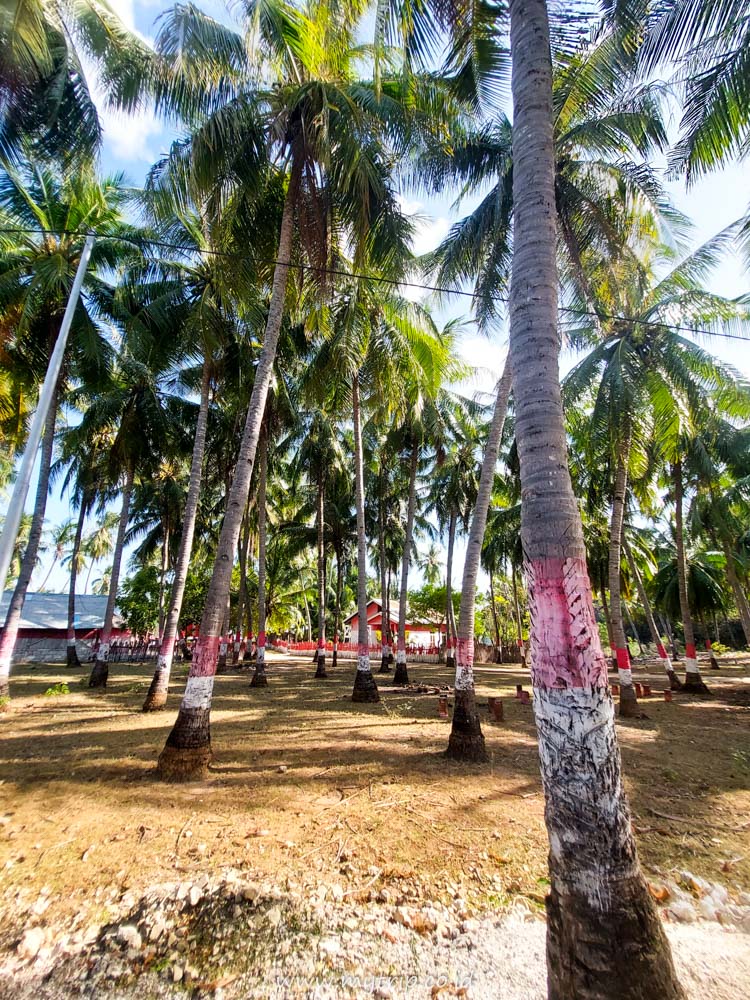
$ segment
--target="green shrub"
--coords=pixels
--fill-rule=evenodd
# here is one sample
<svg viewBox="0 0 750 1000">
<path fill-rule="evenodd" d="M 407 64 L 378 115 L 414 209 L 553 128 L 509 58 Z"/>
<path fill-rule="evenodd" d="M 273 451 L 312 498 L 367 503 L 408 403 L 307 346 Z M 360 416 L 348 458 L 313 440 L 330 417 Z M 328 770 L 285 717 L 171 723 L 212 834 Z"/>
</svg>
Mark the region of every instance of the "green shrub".
<svg viewBox="0 0 750 1000">
<path fill-rule="evenodd" d="M 68 684 L 64 682 L 60 682 L 49 688 L 44 693 L 44 697 L 48 697 L 71 694 Z"/>
</svg>

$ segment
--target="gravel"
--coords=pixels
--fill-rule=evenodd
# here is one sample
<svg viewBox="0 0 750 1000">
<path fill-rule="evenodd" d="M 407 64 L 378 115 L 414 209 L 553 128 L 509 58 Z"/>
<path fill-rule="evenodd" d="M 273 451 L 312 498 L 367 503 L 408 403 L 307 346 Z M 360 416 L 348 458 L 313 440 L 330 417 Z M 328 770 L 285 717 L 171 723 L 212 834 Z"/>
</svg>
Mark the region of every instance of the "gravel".
<svg viewBox="0 0 750 1000">
<path fill-rule="evenodd" d="M 393 902 L 376 889 L 354 900 L 325 887 L 285 883 L 283 887 L 229 868 L 220 874 L 149 887 L 141 896 L 130 890 L 119 899 L 108 924 L 73 932 L 41 924 L 42 917 L 30 906 L 24 927 L 0 960 L 0 997 L 18 1000 L 61 1000 L 68 997 L 136 999 L 153 998 L 213 997 L 217 1000 L 275 1000 L 377 997 L 383 1000 L 460 997 L 489 1000 L 542 1000 L 545 996 L 545 925 L 539 910 L 521 898 L 509 912 L 467 913 L 463 899 Z M 749 900 L 731 897 L 720 885 L 700 883 L 684 872 L 680 884 L 656 887 L 666 897 L 662 911 L 680 976 L 690 1000 L 734 1000 L 746 996 L 750 977 L 750 942 L 742 910 Z M 729 925 L 726 907 L 734 907 L 740 916 Z M 678 922 L 673 910 L 685 910 L 684 922 Z"/>
</svg>

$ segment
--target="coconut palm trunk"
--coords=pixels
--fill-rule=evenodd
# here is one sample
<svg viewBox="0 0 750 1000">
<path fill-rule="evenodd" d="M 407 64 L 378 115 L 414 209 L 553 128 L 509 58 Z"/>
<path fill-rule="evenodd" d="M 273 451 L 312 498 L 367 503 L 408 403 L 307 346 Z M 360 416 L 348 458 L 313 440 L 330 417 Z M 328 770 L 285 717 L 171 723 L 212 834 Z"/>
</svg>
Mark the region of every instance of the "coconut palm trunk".
<svg viewBox="0 0 750 1000">
<path fill-rule="evenodd" d="M 332 668 L 335 670 L 338 662 L 338 644 L 341 614 L 341 610 L 343 579 L 343 573 L 342 556 L 340 551 L 336 551 L 336 585 L 333 632 Z"/>
<path fill-rule="evenodd" d="M 624 548 L 628 562 L 636 587 L 652 639 L 656 647 L 658 655 L 669 679 L 671 690 L 678 691 L 682 689 L 682 685 L 678 678 L 666 649 L 663 643 L 653 614 L 653 610 L 640 573 L 628 542 L 624 541 Z"/>
<path fill-rule="evenodd" d="M 0 698 L 8 696 L 10 668 L 26 596 L 36 563 L 43 527 L 47 501 L 57 408 L 57 390 L 51 401 L 44 427 L 41 446 L 39 474 L 33 514 L 27 544 L 21 564 L 18 578 L 10 601 L 0 642 Z"/>
<path fill-rule="evenodd" d="M 192 549 L 198 506 L 200 498 L 210 396 L 210 367 L 208 359 L 204 359 L 199 410 L 197 419 L 188 490 L 183 518 L 182 531 L 167 617 L 161 639 L 156 669 L 147 695 L 143 705 L 143 711 L 152 711 L 164 708 L 166 704 L 173 657 Z"/>
<path fill-rule="evenodd" d="M 512 67 L 514 240 L 510 305 L 510 347 L 522 492 L 522 537 L 531 621 L 531 666 L 549 842 L 550 890 L 547 900 L 547 943 L 548 997 L 552 1000 L 658 997 L 662 1000 L 684 997 L 673 967 L 668 942 L 638 863 L 629 809 L 623 789 L 613 707 L 594 611 L 580 517 L 568 470 L 565 431 L 559 381 L 559 333 L 557 323 L 556 218 L 551 57 L 546 0 L 509 0 Z"/>
<path fill-rule="evenodd" d="M 452 599 L 452 577 L 453 555 L 456 525 L 456 516 L 455 511 L 451 510 L 449 520 L 448 543 L 446 561 L 446 666 L 449 671 L 455 671 L 456 664 L 454 652 L 455 648 L 455 636 L 454 617 Z"/>
<path fill-rule="evenodd" d="M 158 607 L 158 633 L 160 643 L 164 634 L 165 620 L 165 604 L 166 576 L 168 571 L 169 561 L 169 540 L 170 532 L 168 518 L 164 526 L 164 537 L 162 546 L 159 584 Z"/>
<path fill-rule="evenodd" d="M 683 486 L 681 461 L 677 460 L 672 466 L 675 506 L 675 537 L 678 577 L 678 590 L 685 645 L 685 660 L 686 672 L 683 690 L 690 693 L 708 693 L 708 689 L 702 679 L 698 666 L 697 655 L 692 617 L 690 609 L 687 585 L 687 568 L 684 537 L 683 512 Z"/>
<path fill-rule="evenodd" d="M 293 163 L 292 174 L 286 194 L 263 347 L 256 373 L 237 461 L 201 622 L 200 631 L 178 717 L 159 758 L 158 772 L 165 780 L 189 780 L 205 776 L 211 758 L 210 735 L 210 707 L 218 656 L 219 632 L 230 585 L 235 551 L 249 492 L 252 473 L 281 328 L 293 238 L 294 206 L 298 189 L 299 167 Z"/>
<path fill-rule="evenodd" d="M 117 596 L 122 558 L 125 544 L 125 539 L 130 513 L 130 505 L 134 480 L 134 468 L 132 463 L 127 467 L 125 483 L 123 489 L 120 516 L 114 550 L 108 595 L 101 635 L 94 664 L 88 682 L 89 688 L 105 688 L 108 680 L 108 657 Z"/>
<path fill-rule="evenodd" d="M 317 511 L 316 515 L 317 529 L 318 622 L 318 631 L 317 662 L 315 678 L 320 679 L 328 678 L 325 667 L 326 649 L 325 628 L 326 612 L 326 575 L 325 552 L 325 485 L 323 469 L 319 469 L 317 489 Z"/>
<path fill-rule="evenodd" d="M 517 632 L 517 642 L 522 666 L 526 667 L 527 663 L 526 650 L 523 638 L 523 625 L 518 590 L 517 570 L 515 562 L 511 559 L 511 569 L 512 583 Z"/>
<path fill-rule="evenodd" d="M 628 644 L 624 626 L 620 584 L 621 574 L 621 544 L 627 488 L 627 468 L 629 449 L 629 441 L 626 437 L 618 449 L 610 526 L 608 561 L 608 577 L 610 600 L 609 611 L 620 689 L 619 711 L 622 717 L 637 717 L 639 713 L 637 699 L 633 682 Z"/>
<path fill-rule="evenodd" d="M 599 583 L 599 593 L 607 632 L 610 654 L 614 655 L 614 645 L 613 632 L 609 606 L 607 599 L 605 583 L 604 584 L 603 573 Z"/>
<path fill-rule="evenodd" d="M 719 669 L 719 665 L 713 652 L 712 643 L 710 636 L 709 629 L 705 618 L 705 614 L 702 610 L 700 613 L 700 620 L 703 633 L 705 649 L 709 655 L 709 660 L 711 669 Z"/>
<path fill-rule="evenodd" d="M 266 647 L 266 562 L 267 540 L 267 472 L 268 438 L 267 427 L 261 433 L 259 448 L 259 468 L 257 501 L 258 521 L 258 630 L 256 646 L 256 657 L 254 673 L 250 685 L 254 688 L 268 686 L 265 657 Z"/>
<path fill-rule="evenodd" d="M 455 700 L 451 731 L 446 754 L 450 759 L 468 761 L 484 761 L 488 759 L 477 707 L 473 673 L 476 584 L 500 445 L 511 388 L 512 378 L 510 361 L 506 360 L 504 372 L 498 384 L 496 402 L 482 464 L 478 491 L 468 539 L 463 572 L 456 651 Z"/>
<path fill-rule="evenodd" d="M 358 646 L 357 667 L 352 696 L 353 702 L 379 702 L 380 698 L 376 682 L 371 670 L 369 652 L 369 634 L 367 618 L 367 591 L 366 587 L 367 549 L 365 528 L 363 451 L 359 383 L 359 376 L 357 372 L 352 379 L 352 398 L 354 441 L 356 517 L 357 533 L 357 597 L 358 619 Z"/>
<path fill-rule="evenodd" d="M 622 599 L 622 606 L 634 639 L 638 646 L 639 654 L 640 656 L 644 655 L 644 648 L 629 605 L 625 599 Z"/>
<path fill-rule="evenodd" d="M 232 662 L 236 666 L 240 664 L 244 656 L 243 647 L 243 637 L 245 614 L 247 599 L 247 560 L 250 537 L 248 521 L 248 511 L 245 512 L 240 541 L 238 547 L 238 556 L 240 575 L 239 581 L 237 615 Z"/>
<path fill-rule="evenodd" d="M 722 533 L 721 539 L 723 552 L 725 556 L 727 577 L 731 587 L 747 644 L 750 645 L 750 606 L 739 579 L 731 546 L 726 534 Z"/>
<path fill-rule="evenodd" d="M 410 460 L 407 514 L 401 570 L 396 665 L 393 681 L 394 685 L 404 686 L 409 684 L 406 651 L 406 625 L 409 569 L 410 565 L 416 504 L 416 485 L 419 455 L 419 442 L 414 439 L 411 450 Z"/>
<path fill-rule="evenodd" d="M 382 493 L 378 500 L 379 509 L 378 526 L 378 534 L 381 592 L 381 664 L 379 673 L 390 673 L 390 659 L 391 655 L 390 636 L 390 625 L 389 592 L 387 581 L 386 554 L 383 512 L 382 508 L 383 500 Z"/>
<path fill-rule="evenodd" d="M 489 572 L 489 591 L 491 611 L 495 640 L 495 650 L 493 660 L 495 662 L 502 662 L 502 651 L 500 631 L 496 605 L 496 598 L 493 579 L 493 573 Z"/>
<path fill-rule="evenodd" d="M 78 561 L 88 506 L 88 496 L 84 490 L 81 501 L 71 555 L 67 616 L 66 666 L 70 668 L 75 668 L 81 666 L 77 651 L 76 640 L 75 620 L 76 598 L 75 592 L 78 569 Z"/>
</svg>

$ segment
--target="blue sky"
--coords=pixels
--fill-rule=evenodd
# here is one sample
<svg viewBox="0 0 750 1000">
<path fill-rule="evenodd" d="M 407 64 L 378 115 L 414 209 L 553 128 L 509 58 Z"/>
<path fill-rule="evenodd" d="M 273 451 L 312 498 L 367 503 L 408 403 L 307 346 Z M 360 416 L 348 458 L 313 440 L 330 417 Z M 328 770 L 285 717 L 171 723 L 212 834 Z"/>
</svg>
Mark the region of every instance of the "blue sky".
<svg viewBox="0 0 750 1000">
<path fill-rule="evenodd" d="M 140 184 L 151 164 L 167 151 L 175 133 L 146 110 L 128 118 L 106 109 L 106 96 L 94 85 L 95 95 L 102 112 L 105 139 L 102 157 L 103 171 L 123 171 L 131 182 Z M 674 203 L 694 221 L 696 246 L 744 214 L 750 201 L 749 170 L 736 165 L 700 181 L 688 192 L 680 181 L 669 184 Z M 417 190 L 403 192 L 405 207 L 421 217 L 414 251 L 421 253 L 435 246 L 446 234 L 451 224 L 475 204 L 468 201 L 459 213 L 452 209 L 453 197 L 425 198 Z M 498 330 L 496 338 L 488 339 L 473 332 L 470 325 L 460 347 L 467 362 L 478 367 L 477 388 L 490 389 L 501 369 L 505 353 L 502 330 Z M 153 39 L 157 31 L 156 19 L 171 5 L 163 0 L 109 0 L 126 24 L 148 39 Z M 712 278 L 711 287 L 715 292 L 732 296 L 748 293 L 748 276 L 737 259 L 727 258 Z M 750 343 L 715 339 L 707 347 L 750 379 Z M 55 525 L 71 515 L 66 501 L 52 495 L 48 504 L 48 520 Z M 216 0 L 195 0 L 203 10 L 223 20 L 230 20 L 226 5 Z M 461 298 L 437 311 L 440 318 L 468 314 L 469 299 Z M 65 588 L 65 573 L 56 569 L 50 579 L 49 587 Z M 43 579 L 50 560 L 46 556 L 36 572 L 32 586 Z M 564 370 L 575 360 L 565 354 L 560 361 Z M 34 488 L 26 506 L 31 507 Z M 456 552 L 459 565 L 463 554 Z"/>
</svg>

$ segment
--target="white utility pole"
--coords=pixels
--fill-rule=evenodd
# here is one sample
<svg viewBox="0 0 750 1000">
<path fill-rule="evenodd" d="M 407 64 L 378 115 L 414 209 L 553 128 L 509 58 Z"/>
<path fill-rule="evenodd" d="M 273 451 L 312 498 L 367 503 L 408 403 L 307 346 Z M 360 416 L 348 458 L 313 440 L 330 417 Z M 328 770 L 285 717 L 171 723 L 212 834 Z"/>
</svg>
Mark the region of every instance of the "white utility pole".
<svg viewBox="0 0 750 1000">
<path fill-rule="evenodd" d="M 32 473 L 44 426 L 61 371 L 67 339 L 94 243 L 94 234 L 89 234 L 86 239 L 61 326 L 48 366 L 47 373 L 39 397 L 37 408 L 34 414 L 27 442 L 0 538 L 0 597 L 4 591 L 11 560 L 24 508 Z"/>
</svg>

